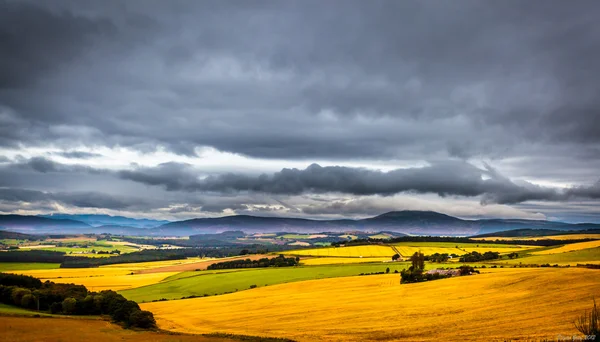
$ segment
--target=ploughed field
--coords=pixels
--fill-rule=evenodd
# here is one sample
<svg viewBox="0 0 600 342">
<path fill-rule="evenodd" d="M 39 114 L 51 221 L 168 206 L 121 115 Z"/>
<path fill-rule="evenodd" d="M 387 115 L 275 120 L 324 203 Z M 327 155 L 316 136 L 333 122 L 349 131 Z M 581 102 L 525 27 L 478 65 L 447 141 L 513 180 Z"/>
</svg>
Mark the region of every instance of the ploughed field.
<svg viewBox="0 0 600 342">
<path fill-rule="evenodd" d="M 600 278 L 597 270 L 574 268 L 518 268 L 514 269 L 488 269 L 480 275 L 452 278 L 421 283 L 399 285 L 399 275 L 383 275 L 306 281 L 278 285 L 219 296 L 142 304 L 142 308 L 153 312 L 161 329 L 192 333 L 223 332 L 238 334 L 285 337 L 300 341 L 328 340 L 333 341 L 358 341 L 407 340 L 415 341 L 516 339 L 521 340 L 554 339 L 558 335 L 572 335 L 577 334 L 572 322 L 584 310 L 589 308 L 594 296 L 600 294 Z"/>
</svg>

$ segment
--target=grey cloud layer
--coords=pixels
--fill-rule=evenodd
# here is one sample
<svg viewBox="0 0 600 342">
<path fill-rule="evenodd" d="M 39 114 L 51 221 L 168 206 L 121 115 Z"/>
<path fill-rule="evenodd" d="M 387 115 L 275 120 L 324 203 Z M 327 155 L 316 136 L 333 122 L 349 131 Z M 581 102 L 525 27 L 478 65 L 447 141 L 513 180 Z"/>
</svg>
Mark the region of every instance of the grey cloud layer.
<svg viewBox="0 0 600 342">
<path fill-rule="evenodd" d="M 67 195 L 68 191 L 91 194 L 109 192 L 116 200 L 97 198 L 97 202 L 114 208 L 127 205 L 118 201 L 150 184 L 147 196 L 170 196 L 166 201 L 148 203 L 146 208 L 166 207 L 168 202 L 178 204 L 169 211 L 247 210 L 249 204 L 283 199 L 248 199 L 239 193 L 291 196 L 315 193 L 342 193 L 354 196 L 412 193 L 476 198 L 485 204 L 599 199 L 600 139 L 600 30 L 598 1 L 488 2 L 461 0 L 451 2 L 397 1 L 275 1 L 215 2 L 130 0 L 80 1 L 0 0 L 0 147 L 17 151 L 46 146 L 63 152 L 30 159 L 0 157 L 0 187 L 28 188 L 54 194 L 53 200 L 74 204 L 94 205 Z M 288 160 L 326 161 L 330 164 L 374 160 L 490 160 L 510 178 L 490 168 L 480 169 L 467 163 L 441 162 L 422 169 L 399 169 L 388 173 L 343 167 L 310 167 L 305 170 L 287 169 L 259 177 L 233 173 L 207 175 L 186 164 L 166 163 L 158 167 L 113 171 L 95 169 L 86 165 L 88 159 L 103 157 L 85 149 L 124 147 L 146 152 L 164 148 L 172 152 L 193 156 L 197 149 L 205 146 L 253 157 L 282 159 L 282 168 Z M 518 179 L 577 185 L 566 189 L 538 186 Z M 51 160 L 53 156 L 79 160 L 80 165 L 64 165 Z M 208 193 L 231 196 L 227 200 L 196 198 Z"/>
<path fill-rule="evenodd" d="M 249 176 L 231 173 L 218 175 L 212 175 L 200 180 L 198 172 L 188 165 L 173 163 L 164 164 L 154 168 L 139 168 L 135 170 L 120 171 L 118 175 L 122 178 L 155 186 L 161 186 L 170 191 L 193 191 L 227 193 L 243 191 L 285 195 L 298 195 L 306 193 L 341 193 L 361 196 L 366 195 L 380 195 L 387 196 L 405 192 L 426 194 L 431 193 L 444 197 L 449 196 L 481 197 L 481 203 L 511 204 L 535 200 L 550 201 L 563 201 L 573 198 L 584 198 L 595 199 L 600 198 L 600 181 L 592 186 L 579 186 L 562 190 L 536 185 L 525 181 L 514 182 L 498 173 L 495 169 L 487 165 L 485 169 L 480 169 L 470 164 L 462 162 L 438 162 L 425 167 L 399 169 L 387 172 L 338 166 L 324 167 L 314 164 L 303 170 L 295 169 L 285 169 L 272 175 Z"/>
</svg>

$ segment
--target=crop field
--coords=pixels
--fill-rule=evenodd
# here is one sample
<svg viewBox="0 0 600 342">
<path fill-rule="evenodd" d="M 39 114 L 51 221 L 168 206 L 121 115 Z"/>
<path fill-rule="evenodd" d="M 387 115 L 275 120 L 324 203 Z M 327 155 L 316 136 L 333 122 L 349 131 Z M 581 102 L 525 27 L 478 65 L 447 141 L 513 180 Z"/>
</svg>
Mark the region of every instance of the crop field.
<svg viewBox="0 0 600 342">
<path fill-rule="evenodd" d="M 310 265 L 322 265 L 343 264 L 364 263 L 383 262 L 392 260 L 388 257 L 380 257 L 358 258 L 353 258 L 331 257 L 317 257 L 315 258 L 309 258 L 301 260 L 301 264 L 309 266 Z"/>
<path fill-rule="evenodd" d="M 300 341 L 328 340 L 335 341 L 366 341 L 399 340 L 422 341 L 461 340 L 525 340 L 554 339 L 560 334 L 569 336 L 578 334 L 572 322 L 584 310 L 589 308 L 594 295 L 600 293 L 600 278 L 597 270 L 579 269 L 505 269 L 469 277 L 460 277 L 422 283 L 399 285 L 397 275 L 384 275 L 308 281 L 279 285 L 220 296 L 142 304 L 141 308 L 154 313 L 160 328 L 181 332 L 196 333 L 221 332 L 291 338 Z M 231 325 L 233 316 L 238 323 Z M 263 322 L 268 316 L 269 325 Z M 335 309 L 331 309 L 335 298 Z"/>
<path fill-rule="evenodd" d="M 18 270 L 30 270 L 51 269 L 58 269 L 61 265 L 58 263 L 32 263 L 10 262 L 0 262 L 0 272 L 8 272 Z"/>
<path fill-rule="evenodd" d="M 442 254 L 444 253 L 461 255 L 475 251 L 481 253 L 492 251 L 504 254 L 521 251 L 538 247 L 534 246 L 509 245 L 501 244 L 490 244 L 484 243 L 480 244 L 466 243 L 434 242 L 402 242 L 393 244 L 404 258 L 420 251 L 426 255 L 438 253 Z"/>
<path fill-rule="evenodd" d="M 545 250 L 533 252 L 531 253 L 535 255 L 555 254 L 576 251 L 583 250 L 593 248 L 600 247 L 600 240 L 592 241 L 576 243 L 569 244 L 556 248 L 550 248 Z"/>
<path fill-rule="evenodd" d="M 58 283 L 71 283 L 80 285 L 84 285 L 93 291 L 99 291 L 108 289 L 115 290 L 120 290 L 154 284 L 169 276 L 176 274 L 178 272 L 170 272 L 143 274 L 131 274 L 131 271 L 125 269 L 111 268 L 86 268 L 82 269 L 70 268 L 65 269 L 29 270 L 15 270 L 10 272 L 21 274 L 30 275 L 39 278 L 43 281 L 48 280 Z"/>
<path fill-rule="evenodd" d="M 532 264 L 548 264 L 569 265 L 574 266 L 578 264 L 600 264 L 600 248 L 590 248 L 569 252 L 550 254 L 535 255 L 509 260 L 491 261 L 496 264 L 505 264 L 512 265 L 521 264 L 525 265 Z"/>
<path fill-rule="evenodd" d="M 13 342 L 50 341 L 68 342 L 73 341 L 133 342 L 141 341 L 164 342 L 229 342 L 240 341 L 226 338 L 191 335 L 175 335 L 167 333 L 129 330 L 106 321 L 95 319 L 57 318 L 0 317 L 0 340 Z"/>
<path fill-rule="evenodd" d="M 196 259 L 196 262 L 188 262 L 179 264 L 160 267 L 157 265 L 151 265 L 150 267 L 136 271 L 134 273 L 142 274 L 147 273 L 170 272 L 179 272 L 201 270 L 206 270 L 208 266 L 217 263 L 225 261 L 242 260 L 250 259 L 251 260 L 259 260 L 257 259 L 272 257 L 268 255 L 246 255 L 244 256 L 223 258 L 201 259 Z M 146 264 L 152 264 L 151 262 Z"/>
<path fill-rule="evenodd" d="M 487 241 L 504 240 L 545 240 L 549 239 L 554 240 L 567 240 L 590 239 L 596 239 L 600 240 L 600 234 L 566 234 L 562 235 L 537 236 L 533 237 L 492 237 L 472 238 L 475 240 Z"/>
<path fill-rule="evenodd" d="M 124 297 L 137 302 L 147 302 L 163 298 L 170 299 L 176 299 L 189 296 L 195 296 L 212 295 L 245 290 L 249 289 L 252 284 L 261 287 L 290 282 L 338 277 L 354 276 L 364 273 L 384 272 L 388 266 L 393 274 L 394 270 L 400 270 L 410 267 L 409 263 L 399 263 L 359 264 L 282 268 L 245 269 L 231 270 L 223 270 L 217 273 L 209 271 L 191 272 L 180 273 L 157 284 L 137 288 L 120 292 Z M 395 274 L 396 278 L 399 282 L 399 275 Z"/>
<path fill-rule="evenodd" d="M 322 248 L 287 251 L 282 254 L 304 256 L 334 257 L 387 257 L 391 258 L 395 253 L 391 247 L 379 245 L 369 245 L 365 246 L 358 246 L 340 247 Z"/>
</svg>

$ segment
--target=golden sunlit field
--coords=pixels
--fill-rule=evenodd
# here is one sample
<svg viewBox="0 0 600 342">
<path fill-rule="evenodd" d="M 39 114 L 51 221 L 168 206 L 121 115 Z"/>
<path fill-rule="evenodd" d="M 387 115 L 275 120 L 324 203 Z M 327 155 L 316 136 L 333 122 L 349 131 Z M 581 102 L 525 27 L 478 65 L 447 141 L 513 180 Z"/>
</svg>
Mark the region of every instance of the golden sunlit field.
<svg viewBox="0 0 600 342">
<path fill-rule="evenodd" d="M 395 253 L 393 249 L 389 246 L 369 245 L 367 246 L 356 246 L 342 247 L 320 248 L 300 250 L 296 250 L 282 253 L 284 254 L 304 256 L 334 257 L 387 257 L 391 258 Z"/>
<path fill-rule="evenodd" d="M 319 257 L 313 258 L 302 259 L 301 264 L 309 266 L 312 265 L 325 265 L 342 264 L 359 263 L 363 263 L 382 262 L 389 261 L 392 259 L 389 257 L 377 257 L 359 258 L 355 258 L 345 257 L 347 258 L 339 257 Z"/>
<path fill-rule="evenodd" d="M 600 240 L 596 241 L 592 241 L 584 242 L 569 244 L 556 248 L 548 249 L 540 251 L 532 252 L 532 254 L 536 255 L 555 254 L 583 250 L 593 248 L 600 247 Z"/>
<path fill-rule="evenodd" d="M 232 342 L 237 340 L 225 338 L 217 338 L 193 335 L 174 335 L 166 333 L 143 331 L 126 330 L 119 326 L 103 320 L 68 318 L 41 318 L 19 317 L 0 317 L 0 340 L 14 342 L 45 342 L 49 341 L 64 342 L 75 341 L 134 342 L 141 341 L 164 342 Z"/>
<path fill-rule="evenodd" d="M 388 340 L 433 341 L 515 339 L 520 340 L 545 338 L 553 339 L 560 334 L 569 336 L 577 333 L 572 322 L 583 310 L 589 308 L 593 296 L 600 294 L 600 278 L 597 270 L 581 269 L 499 269 L 478 275 L 412 284 L 399 285 L 399 275 L 385 275 L 318 280 L 284 284 L 213 297 L 141 304 L 142 308 L 153 312 L 161 329 L 195 333 L 216 332 L 285 337 L 301 341 L 377 341 Z M 236 323 L 232 325 L 232 316 Z"/>
</svg>

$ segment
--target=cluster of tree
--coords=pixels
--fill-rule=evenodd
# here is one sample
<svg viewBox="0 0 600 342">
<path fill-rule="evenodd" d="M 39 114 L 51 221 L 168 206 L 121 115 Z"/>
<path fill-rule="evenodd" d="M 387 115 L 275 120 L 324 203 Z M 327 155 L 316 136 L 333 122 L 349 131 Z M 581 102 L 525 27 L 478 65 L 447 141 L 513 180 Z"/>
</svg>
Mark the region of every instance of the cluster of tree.
<svg viewBox="0 0 600 342">
<path fill-rule="evenodd" d="M 459 267 L 458 268 L 460 276 L 463 276 L 470 275 L 475 273 L 479 274 L 480 273 L 479 271 L 474 269 L 472 266 L 464 265 Z"/>
<path fill-rule="evenodd" d="M 448 253 L 441 253 L 443 254 L 438 253 L 434 253 L 434 254 L 427 256 L 425 256 L 425 260 L 428 261 L 439 263 L 448 261 L 450 256 Z"/>
<path fill-rule="evenodd" d="M 207 267 L 208 270 L 227 269 L 246 268 L 279 267 L 289 267 L 298 265 L 299 261 L 298 257 L 293 257 L 287 258 L 283 255 L 279 255 L 278 257 L 270 258 L 263 258 L 256 260 L 247 259 L 243 260 L 236 260 L 228 261 L 217 263 L 212 264 Z"/>
<path fill-rule="evenodd" d="M 65 253 L 56 251 L 34 250 L 28 251 L 8 251 L 0 253 L 0 262 L 25 262 L 30 263 L 34 262 L 51 263 L 62 263 L 65 258 Z"/>
<path fill-rule="evenodd" d="M 128 300 L 121 295 L 109 290 L 98 292 L 89 292 L 85 286 L 70 284 L 58 284 L 48 281 L 42 283 L 39 279 L 28 276 L 0 273 L 0 301 L 6 304 L 19 306 L 28 309 L 73 315 L 109 315 L 113 321 L 123 324 L 127 327 L 134 327 L 146 329 L 156 328 L 156 322 L 151 312 L 141 310 L 136 302 Z"/>
<path fill-rule="evenodd" d="M 511 259 L 518 258 L 519 254 L 515 252 L 511 252 L 513 253 L 510 253 L 506 256 L 509 256 L 507 257 Z"/>
<path fill-rule="evenodd" d="M 401 284 L 419 282 L 428 280 L 424 272 L 424 267 L 425 257 L 423 253 L 419 252 L 415 252 L 410 258 L 412 264 L 407 271 L 406 269 L 401 271 Z"/>
<path fill-rule="evenodd" d="M 498 252 L 494 252 L 488 251 L 482 254 L 475 251 L 468 253 L 460 257 L 459 261 L 462 262 L 478 262 L 488 260 L 492 260 L 497 259 L 499 258 L 499 254 Z"/>
</svg>

